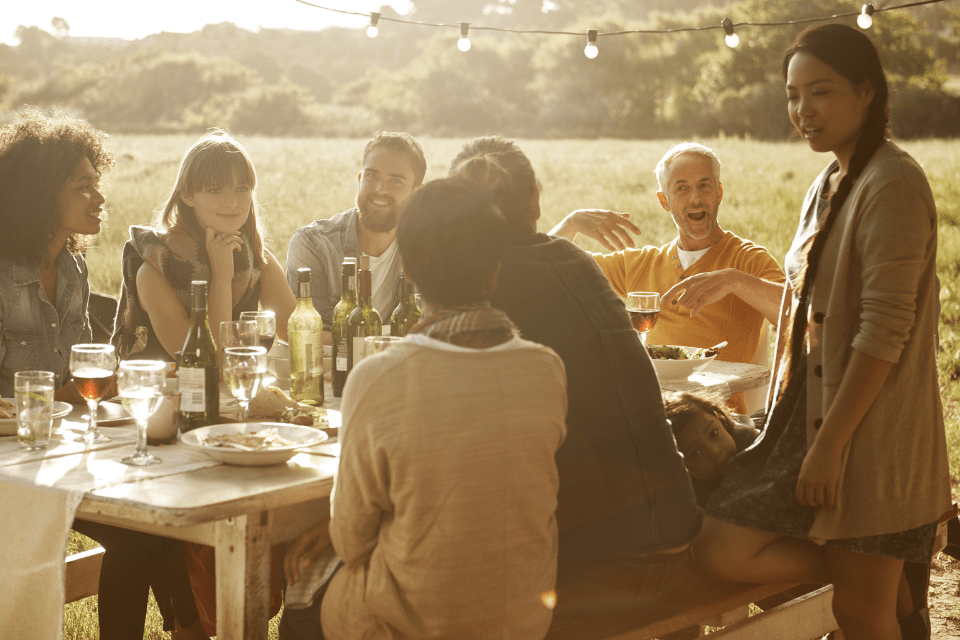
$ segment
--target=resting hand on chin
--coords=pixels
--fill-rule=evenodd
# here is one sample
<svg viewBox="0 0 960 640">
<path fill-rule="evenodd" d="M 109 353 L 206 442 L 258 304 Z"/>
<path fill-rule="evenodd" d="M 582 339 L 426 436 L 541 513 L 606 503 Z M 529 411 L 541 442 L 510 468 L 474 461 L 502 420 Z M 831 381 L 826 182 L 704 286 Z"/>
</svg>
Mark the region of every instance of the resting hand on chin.
<svg viewBox="0 0 960 640">
<path fill-rule="evenodd" d="M 234 273 L 234 266 L 233 253 L 239 251 L 243 242 L 238 232 L 221 232 L 211 227 L 205 229 L 206 247 L 211 267 L 211 279 L 217 279 L 222 278 L 228 281 L 232 281 Z"/>
</svg>

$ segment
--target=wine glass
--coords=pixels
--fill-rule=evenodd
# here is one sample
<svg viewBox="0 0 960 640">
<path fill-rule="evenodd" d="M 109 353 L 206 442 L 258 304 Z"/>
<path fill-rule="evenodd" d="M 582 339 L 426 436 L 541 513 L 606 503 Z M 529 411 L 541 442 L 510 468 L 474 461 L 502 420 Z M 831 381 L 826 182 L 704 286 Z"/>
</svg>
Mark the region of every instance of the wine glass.
<svg viewBox="0 0 960 640">
<path fill-rule="evenodd" d="M 99 433 L 97 429 L 97 413 L 99 403 L 110 386 L 117 364 L 114 346 L 110 344 L 77 344 L 72 346 L 70 360 L 70 370 L 80 395 L 86 399 L 89 411 L 88 429 L 83 436 L 84 443 L 89 444 L 109 442 L 111 438 Z"/>
<path fill-rule="evenodd" d="M 118 389 L 121 401 L 126 410 L 134 417 L 137 423 L 137 442 L 135 452 L 131 455 L 121 459 L 121 463 L 138 466 L 159 464 L 162 460 L 147 452 L 147 420 L 157 409 L 163 398 L 163 387 L 165 379 L 166 362 L 156 360 L 129 360 L 120 362 L 117 375 Z"/>
<path fill-rule="evenodd" d="M 256 396 L 266 371 L 266 350 L 262 347 L 245 347 L 229 347 L 224 350 L 224 378 L 232 394 L 237 400 L 240 405 L 239 422 L 245 424 L 250 401 Z"/>
<path fill-rule="evenodd" d="M 270 351 L 276 336 L 276 317 L 274 312 L 269 310 L 262 311 L 244 311 L 240 313 L 240 321 L 255 321 L 257 325 L 257 333 L 259 340 L 259 346 L 263 346 L 268 353 Z"/>
<path fill-rule="evenodd" d="M 643 345 L 646 345 L 646 335 L 656 325 L 660 308 L 660 295 L 655 292 L 628 292 L 626 306 L 633 328 L 639 332 Z"/>
<path fill-rule="evenodd" d="M 225 321 L 220 323 L 220 344 L 221 348 L 240 346 L 258 346 L 258 338 L 257 323 L 252 319 L 242 319 L 238 321 Z"/>
</svg>

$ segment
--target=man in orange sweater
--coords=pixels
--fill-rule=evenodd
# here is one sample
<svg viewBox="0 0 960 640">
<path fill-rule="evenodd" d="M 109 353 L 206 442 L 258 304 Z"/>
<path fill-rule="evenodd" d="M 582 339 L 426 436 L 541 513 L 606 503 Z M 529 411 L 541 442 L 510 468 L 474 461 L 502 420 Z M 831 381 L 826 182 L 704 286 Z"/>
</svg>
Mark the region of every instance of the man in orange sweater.
<svg viewBox="0 0 960 640">
<path fill-rule="evenodd" d="M 678 237 L 662 247 L 645 246 L 638 249 L 628 248 L 608 254 L 592 254 L 615 290 L 622 298 L 632 291 L 654 291 L 662 294 L 658 322 L 647 336 L 648 344 L 677 344 L 698 347 L 709 347 L 724 340 L 730 344 L 717 355 L 719 360 L 750 363 L 764 345 L 759 345 L 764 317 L 776 328 L 783 289 L 784 275 L 776 260 L 763 248 L 722 229 L 718 220 L 718 210 L 724 194 L 719 177 L 720 161 L 712 150 L 700 144 L 687 142 L 672 146 L 655 168 L 659 189 L 657 194 L 661 207 L 671 215 L 678 229 Z M 573 240 L 579 231 L 610 246 L 611 239 L 622 247 L 625 241 L 632 245 L 627 232 L 640 233 L 639 229 L 624 216 L 612 212 L 593 210 L 578 210 L 567 216 L 550 234 Z M 745 411 L 743 400 L 738 394 L 729 400 L 735 410 Z"/>
</svg>

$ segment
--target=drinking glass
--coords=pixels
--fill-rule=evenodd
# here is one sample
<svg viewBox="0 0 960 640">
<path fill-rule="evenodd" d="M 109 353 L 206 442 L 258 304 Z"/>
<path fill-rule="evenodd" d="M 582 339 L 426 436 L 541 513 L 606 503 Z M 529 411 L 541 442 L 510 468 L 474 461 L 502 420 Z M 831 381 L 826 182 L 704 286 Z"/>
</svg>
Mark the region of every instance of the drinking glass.
<svg viewBox="0 0 960 640">
<path fill-rule="evenodd" d="M 416 293 L 415 296 L 415 302 L 418 309 L 422 311 L 424 306 L 424 304 L 420 293 Z"/>
<path fill-rule="evenodd" d="M 394 345 L 400 342 L 403 338 L 396 336 L 369 336 L 364 339 L 364 358 L 384 351 Z"/>
<path fill-rule="evenodd" d="M 655 292 L 628 292 L 626 308 L 630 317 L 633 328 L 639 332 L 642 343 L 646 346 L 646 337 L 648 332 L 653 329 L 656 324 L 660 308 L 660 295 Z"/>
<path fill-rule="evenodd" d="M 98 405 L 112 382 L 117 364 L 114 346 L 107 344 L 78 344 L 72 346 L 70 360 L 70 369 L 76 386 L 79 392 L 86 400 L 90 414 L 87 430 L 83 437 L 84 443 L 89 444 L 108 442 L 112 439 L 97 431 L 97 417 Z"/>
<path fill-rule="evenodd" d="M 54 376 L 53 372 L 37 371 L 21 371 L 15 373 L 14 384 L 18 442 L 21 449 L 28 451 L 36 451 L 44 449 L 48 446 L 53 420 L 54 386 Z"/>
<path fill-rule="evenodd" d="M 138 466 L 159 464 L 162 460 L 147 452 L 147 429 L 148 419 L 157 409 L 163 397 L 163 388 L 165 377 L 166 363 L 158 360 L 129 360 L 120 362 L 117 375 L 118 389 L 121 401 L 126 410 L 134 417 L 137 423 L 137 442 L 135 452 L 131 455 L 121 459 L 121 463 Z"/>
<path fill-rule="evenodd" d="M 240 406 L 239 422 L 245 424 L 250 401 L 256 396 L 266 371 L 266 351 L 263 347 L 255 346 L 244 346 L 242 347 L 229 347 L 224 350 L 224 378 L 232 394 L 237 400 Z"/>
<path fill-rule="evenodd" d="M 258 345 L 264 347 L 268 353 L 271 349 L 276 336 L 276 318 L 274 311 L 265 310 L 263 311 L 242 311 L 240 317 L 240 321 L 254 321 L 257 325 L 257 333 L 259 341 Z"/>
<path fill-rule="evenodd" d="M 220 323 L 220 338 L 221 348 L 244 346 L 258 346 L 258 334 L 256 321 L 251 319 L 242 319 L 238 321 L 225 321 Z"/>
</svg>

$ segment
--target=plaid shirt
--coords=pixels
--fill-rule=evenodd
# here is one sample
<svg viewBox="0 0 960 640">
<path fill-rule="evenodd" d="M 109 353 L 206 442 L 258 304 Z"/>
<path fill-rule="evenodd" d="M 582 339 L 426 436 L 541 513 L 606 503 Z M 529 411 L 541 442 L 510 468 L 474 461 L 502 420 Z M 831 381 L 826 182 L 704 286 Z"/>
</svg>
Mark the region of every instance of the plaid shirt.
<svg viewBox="0 0 960 640">
<path fill-rule="evenodd" d="M 286 273 L 288 282 L 295 295 L 297 294 L 297 268 L 308 268 L 312 270 L 311 293 L 314 305 L 327 328 L 331 327 L 333 312 L 341 297 L 341 268 L 344 257 L 358 257 L 362 256 L 357 235 L 358 212 L 355 207 L 327 219 L 317 220 L 295 232 L 290 241 L 287 254 Z M 389 314 L 400 301 L 399 271 L 391 279 L 397 284 L 385 318 L 389 323 Z"/>
</svg>

